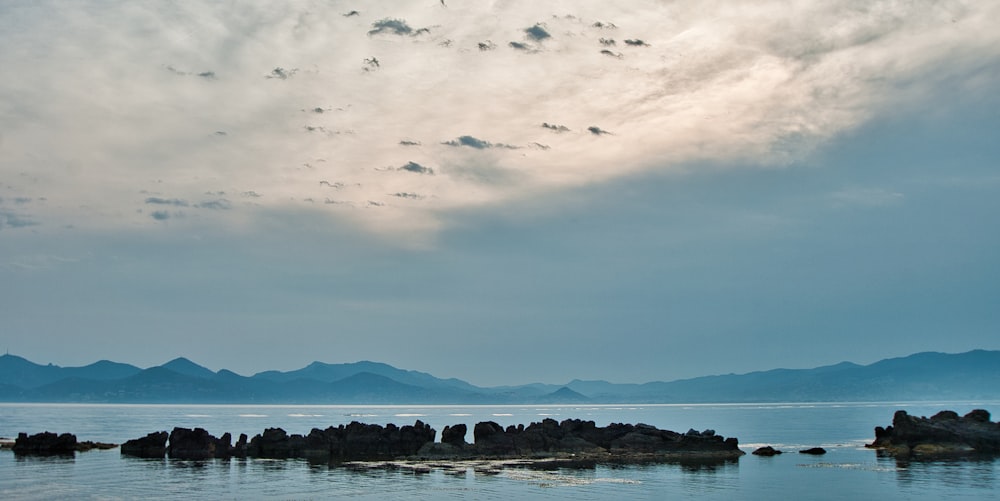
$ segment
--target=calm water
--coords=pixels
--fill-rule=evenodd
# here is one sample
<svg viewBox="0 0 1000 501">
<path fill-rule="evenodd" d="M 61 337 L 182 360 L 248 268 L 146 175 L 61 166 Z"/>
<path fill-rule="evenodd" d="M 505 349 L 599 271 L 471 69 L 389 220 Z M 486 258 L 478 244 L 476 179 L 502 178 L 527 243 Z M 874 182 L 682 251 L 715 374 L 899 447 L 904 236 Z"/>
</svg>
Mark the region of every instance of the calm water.
<svg viewBox="0 0 1000 501">
<path fill-rule="evenodd" d="M 594 469 L 541 471 L 518 468 L 490 471 L 481 464 L 431 465 L 430 473 L 417 473 L 407 467 L 353 468 L 312 465 L 305 461 L 240 459 L 200 461 L 148 460 L 121 457 L 118 450 L 82 452 L 67 458 L 21 458 L 8 451 L 0 451 L 0 499 L 150 499 L 171 498 L 232 499 L 317 499 L 343 497 L 367 499 L 653 499 L 696 497 L 700 499 L 846 498 L 889 499 L 1000 499 L 1000 460 L 960 460 L 905 463 L 878 456 L 862 446 L 873 439 L 873 426 L 890 424 L 895 409 L 928 416 L 947 408 L 963 414 L 974 408 L 1000 409 L 1000 402 L 991 402 L 782 404 L 537 406 L 272 406 L 0 404 L 0 438 L 44 431 L 76 433 L 78 439 L 118 443 L 176 426 L 201 427 L 218 436 L 225 432 L 255 434 L 277 425 L 292 433 L 357 421 L 381 424 L 410 424 L 418 418 L 440 431 L 447 425 L 493 420 L 503 425 L 534 422 L 546 417 L 591 419 L 603 426 L 612 422 L 645 423 L 677 431 L 712 429 L 725 436 L 736 436 L 747 453 L 761 445 L 773 445 L 787 454 L 770 458 L 751 456 L 717 464 L 666 464 L 647 466 L 599 466 Z M 825 456 L 802 456 L 797 450 L 820 445 L 829 451 Z"/>
</svg>

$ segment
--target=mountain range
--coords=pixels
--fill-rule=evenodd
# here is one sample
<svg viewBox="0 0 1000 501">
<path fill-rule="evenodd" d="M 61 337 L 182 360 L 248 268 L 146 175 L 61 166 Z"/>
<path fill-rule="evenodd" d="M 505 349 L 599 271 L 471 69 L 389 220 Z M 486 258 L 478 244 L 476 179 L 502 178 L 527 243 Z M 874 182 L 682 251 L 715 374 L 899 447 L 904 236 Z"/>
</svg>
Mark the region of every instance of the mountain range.
<svg viewBox="0 0 1000 501">
<path fill-rule="evenodd" d="M 11 354 L 0 355 L 0 401 L 11 402 L 337 404 L 487 404 L 676 403 L 778 402 L 813 401 L 898 401 L 1000 399 L 1000 351 L 976 350 L 958 354 L 928 352 L 861 365 L 847 362 L 810 369 L 782 369 L 639 384 L 620 384 L 597 380 L 573 380 L 564 385 L 534 384 L 516 386 L 480 387 L 458 379 L 442 379 L 423 372 L 399 369 L 383 363 L 365 361 L 341 364 L 312 363 L 303 368 L 287 372 L 267 371 L 246 377 L 225 369 L 214 372 L 185 358 L 177 358 L 162 365 L 144 369 L 128 364 L 104 360 L 80 367 L 41 365 Z"/>
</svg>

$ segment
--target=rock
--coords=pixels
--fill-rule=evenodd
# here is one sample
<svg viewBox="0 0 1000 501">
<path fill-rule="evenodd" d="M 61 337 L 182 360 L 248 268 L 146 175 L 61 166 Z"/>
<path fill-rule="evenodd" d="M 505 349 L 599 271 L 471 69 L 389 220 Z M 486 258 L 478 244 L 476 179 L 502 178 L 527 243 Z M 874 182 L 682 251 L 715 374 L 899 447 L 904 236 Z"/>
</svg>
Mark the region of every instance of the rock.
<svg viewBox="0 0 1000 501">
<path fill-rule="evenodd" d="M 36 434 L 30 436 L 26 433 L 20 433 L 16 439 L 12 449 L 15 454 L 26 455 L 66 455 L 75 453 L 77 445 L 77 438 L 74 434 L 67 433 L 57 434 L 48 431 Z"/>
<path fill-rule="evenodd" d="M 167 454 L 171 459 L 203 460 L 215 457 L 217 443 L 217 439 L 211 435 L 203 428 L 188 429 L 186 428 L 176 427 L 170 432 Z"/>
<path fill-rule="evenodd" d="M 288 435 L 284 430 L 277 428 L 266 429 L 263 434 L 254 436 L 247 447 L 247 456 L 273 458 L 303 457 L 316 460 L 347 461 L 396 459 L 396 458 L 414 456 L 427 442 L 433 442 L 436 432 L 429 426 L 418 420 L 412 425 L 398 427 L 391 423 L 384 427 L 356 422 L 334 428 L 330 427 L 325 430 L 313 429 L 307 436 L 297 435 Z"/>
<path fill-rule="evenodd" d="M 435 429 L 418 420 L 412 426 L 378 425 L 355 422 L 323 430 L 314 428 L 307 435 L 291 434 L 280 428 L 268 428 L 248 441 L 244 434 L 235 446 L 230 445 L 231 437 L 228 433 L 217 439 L 202 429 L 175 428 L 170 435 L 167 453 L 171 458 L 200 459 L 238 455 L 261 458 L 304 458 L 315 461 L 341 462 L 394 460 L 412 458 L 456 459 L 481 458 L 540 460 L 544 458 L 590 462 L 599 461 L 638 461 L 684 459 L 730 459 L 743 455 L 735 438 L 725 438 L 710 430 L 700 432 L 693 430 L 683 434 L 643 424 L 614 424 L 598 428 L 593 421 L 544 419 L 540 422 L 504 428 L 492 421 L 479 422 L 473 427 L 474 444 L 465 443 L 467 425 L 446 426 L 441 443 L 434 443 Z M 166 431 L 123 444 L 122 454 L 162 457 Z"/>
<path fill-rule="evenodd" d="M 753 451 L 752 454 L 755 455 L 768 457 L 782 454 L 782 451 L 775 449 L 771 446 L 763 446 Z"/>
<path fill-rule="evenodd" d="M 714 431 L 699 432 L 692 430 L 683 435 L 644 424 L 612 424 L 606 427 L 597 427 L 594 422 L 569 419 L 559 423 L 551 418 L 527 426 L 509 427 L 506 431 L 494 422 L 480 422 L 474 428 L 475 442 L 471 447 L 476 455 L 499 458 L 554 456 L 575 454 L 616 458 L 620 460 L 661 458 L 671 456 L 699 456 L 737 457 L 743 454 L 739 449 L 737 440 L 716 435 Z"/>
<path fill-rule="evenodd" d="M 885 428 L 875 427 L 875 440 L 866 447 L 879 449 L 893 455 L 903 456 L 912 454 L 923 455 L 977 453 L 1000 453 L 1000 423 L 991 423 L 989 411 L 976 409 L 961 417 L 953 411 L 941 411 L 930 418 L 910 416 L 902 409 L 894 414 L 892 425 Z"/>
<path fill-rule="evenodd" d="M 88 441 L 81 441 L 77 443 L 76 450 L 79 452 L 83 452 L 95 449 L 100 450 L 105 450 L 112 449 L 119 446 L 113 443 L 108 443 Z"/>
<path fill-rule="evenodd" d="M 819 455 L 826 454 L 827 451 L 821 447 L 815 447 L 806 449 L 798 451 L 800 454 Z"/>
<path fill-rule="evenodd" d="M 441 434 L 441 442 L 444 443 L 460 447 L 466 445 L 465 437 L 467 433 L 467 426 L 464 424 L 458 424 L 453 426 L 445 426 Z"/>
<path fill-rule="evenodd" d="M 145 437 L 129 440 L 122 444 L 120 450 L 120 454 L 144 458 L 163 458 L 166 453 L 166 444 L 169 436 L 166 431 L 148 433 Z"/>
</svg>

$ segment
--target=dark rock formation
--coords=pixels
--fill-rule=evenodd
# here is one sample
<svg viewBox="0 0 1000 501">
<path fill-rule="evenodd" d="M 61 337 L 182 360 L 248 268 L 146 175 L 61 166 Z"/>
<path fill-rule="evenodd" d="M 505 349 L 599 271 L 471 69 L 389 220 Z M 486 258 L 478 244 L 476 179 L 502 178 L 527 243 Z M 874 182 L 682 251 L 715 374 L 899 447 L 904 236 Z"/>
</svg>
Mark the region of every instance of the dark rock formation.
<svg viewBox="0 0 1000 501">
<path fill-rule="evenodd" d="M 991 422 L 989 412 L 978 408 L 961 417 L 953 411 L 941 411 L 930 418 L 910 416 L 902 409 L 894 414 L 892 425 L 885 428 L 875 427 L 875 441 L 866 447 L 879 449 L 890 454 L 902 456 L 913 454 L 920 455 L 975 453 L 1000 453 L 1000 423 Z"/>
<path fill-rule="evenodd" d="M 728 457 L 737 457 L 743 454 L 735 438 L 726 439 L 711 430 L 700 432 L 692 430 L 682 434 L 642 424 L 612 424 L 606 427 L 597 427 L 593 421 L 570 419 L 559 422 L 552 419 L 546 419 L 541 422 L 503 428 L 495 422 L 479 422 L 474 427 L 475 443 L 465 447 L 464 451 L 480 457 L 540 457 L 573 454 L 611 459 L 652 459 L 666 457 L 680 457 L 690 455 Z"/>
<path fill-rule="evenodd" d="M 26 433 L 20 433 L 16 439 L 12 449 L 15 454 L 27 455 L 51 455 L 74 454 L 77 446 L 77 438 L 74 434 L 67 433 L 57 434 L 48 431 L 36 434 L 30 436 Z"/>
<path fill-rule="evenodd" d="M 164 431 L 150 433 L 142 438 L 129 440 L 122 444 L 120 448 L 120 454 L 143 458 L 163 458 L 166 453 L 166 445 L 168 438 L 168 433 Z"/>
<path fill-rule="evenodd" d="M 817 455 L 821 455 L 826 454 L 827 451 L 821 447 L 812 447 L 812 448 L 801 450 L 798 452 L 802 454 Z"/>
<path fill-rule="evenodd" d="M 393 459 L 414 456 L 426 443 L 434 441 L 436 433 L 430 426 L 418 420 L 414 424 L 400 427 L 390 423 L 384 426 L 356 422 L 322 430 L 315 428 L 306 436 L 294 434 L 290 435 L 280 428 L 268 428 L 261 434 L 254 436 L 247 448 L 247 454 L 254 457 L 277 458 L 303 457 L 318 460 L 345 461 Z"/>
<path fill-rule="evenodd" d="M 451 445 L 461 447 L 466 445 L 465 437 L 467 433 L 467 426 L 464 424 L 459 424 L 452 426 L 447 426 L 442 430 L 441 439 L 442 443 Z"/>
<path fill-rule="evenodd" d="M 104 450 L 112 449 L 119 446 L 117 444 L 111 443 L 98 442 L 88 441 L 79 441 L 76 447 L 76 451 L 81 452 L 89 451 L 93 449 Z"/>
<path fill-rule="evenodd" d="M 642 424 L 612 424 L 606 427 L 597 427 L 594 422 L 571 419 L 560 422 L 547 418 L 541 422 L 504 428 L 492 421 L 477 423 L 473 429 L 475 444 L 465 443 L 467 425 L 446 426 L 441 443 L 435 443 L 435 430 L 419 420 L 412 425 L 399 427 L 393 424 L 384 426 L 354 422 L 321 430 L 315 427 L 308 435 L 290 434 L 280 428 L 267 428 L 248 443 L 244 434 L 235 447 L 230 446 L 231 437 L 228 433 L 218 440 L 202 429 L 175 428 L 169 435 L 169 446 L 164 452 L 172 458 L 201 459 L 239 455 L 262 458 L 305 458 L 314 461 L 340 462 L 394 460 L 409 458 L 458 459 L 478 458 L 519 459 L 570 458 L 587 461 L 647 461 L 695 458 L 730 459 L 743 455 L 735 438 L 727 439 L 710 430 L 699 432 L 694 429 L 682 434 Z M 163 458 L 167 432 L 159 432 L 123 444 L 122 454 Z"/>
<path fill-rule="evenodd" d="M 771 446 L 763 446 L 753 451 L 752 454 L 755 455 L 768 457 L 777 455 L 782 454 L 782 451 L 775 449 Z"/>
</svg>

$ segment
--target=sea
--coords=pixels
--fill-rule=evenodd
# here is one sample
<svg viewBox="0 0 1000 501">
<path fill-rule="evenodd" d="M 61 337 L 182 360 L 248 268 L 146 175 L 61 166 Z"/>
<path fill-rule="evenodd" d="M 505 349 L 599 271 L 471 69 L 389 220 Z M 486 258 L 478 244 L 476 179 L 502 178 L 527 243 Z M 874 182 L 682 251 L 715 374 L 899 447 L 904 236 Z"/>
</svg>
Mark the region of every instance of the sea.
<svg viewBox="0 0 1000 501">
<path fill-rule="evenodd" d="M 863 446 L 874 439 L 874 426 L 888 426 L 896 409 L 927 417 L 947 408 L 962 414 L 974 409 L 1000 410 L 1000 401 L 918 402 L 553 405 L 463 406 L 209 405 L 0 404 L 0 437 L 13 438 L 20 432 L 71 432 L 81 440 L 118 443 L 175 427 L 202 427 L 217 437 L 227 432 L 252 436 L 269 427 L 280 427 L 293 434 L 358 421 L 363 423 L 404 425 L 420 420 L 440 431 L 447 425 L 493 421 L 504 426 L 536 422 L 546 418 L 594 420 L 600 427 L 614 423 L 643 423 L 680 432 L 711 429 L 727 437 L 737 437 L 746 456 L 730 461 L 595 466 L 584 468 L 535 469 L 523 466 L 501 467 L 491 462 L 385 462 L 342 465 L 316 464 L 304 460 L 224 459 L 197 461 L 122 457 L 118 449 L 87 451 L 64 457 L 17 456 L 9 450 L 0 451 L 0 499 L 289 499 L 562 499 L 585 500 L 661 499 L 1000 499 L 1000 459 L 989 456 L 910 461 L 885 457 Z M 753 456 L 749 452 L 766 444 L 785 452 L 775 457 Z M 800 454 L 798 450 L 821 446 L 829 452 L 820 456 Z"/>
</svg>

